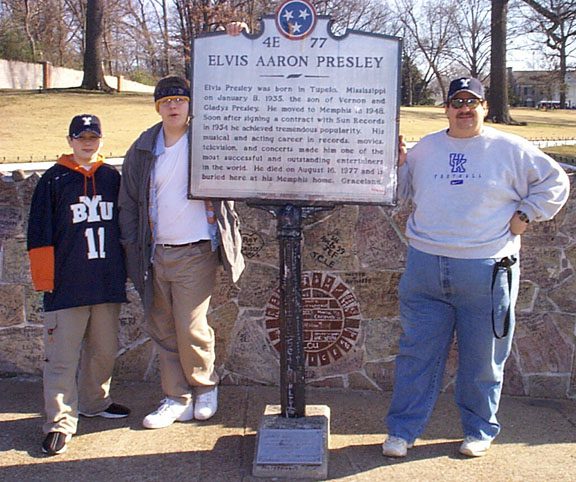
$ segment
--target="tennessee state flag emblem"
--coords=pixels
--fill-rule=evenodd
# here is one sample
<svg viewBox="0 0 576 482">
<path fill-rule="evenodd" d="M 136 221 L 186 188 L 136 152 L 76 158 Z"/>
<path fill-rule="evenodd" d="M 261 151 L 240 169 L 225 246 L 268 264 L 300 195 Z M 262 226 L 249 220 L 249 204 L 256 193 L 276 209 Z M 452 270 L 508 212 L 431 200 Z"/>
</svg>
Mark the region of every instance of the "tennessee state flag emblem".
<svg viewBox="0 0 576 482">
<path fill-rule="evenodd" d="M 308 36 L 314 29 L 317 19 L 317 15 L 314 6 L 306 0 L 288 0 L 280 5 L 276 13 L 276 24 L 280 33 L 290 40 L 300 40 Z"/>
</svg>

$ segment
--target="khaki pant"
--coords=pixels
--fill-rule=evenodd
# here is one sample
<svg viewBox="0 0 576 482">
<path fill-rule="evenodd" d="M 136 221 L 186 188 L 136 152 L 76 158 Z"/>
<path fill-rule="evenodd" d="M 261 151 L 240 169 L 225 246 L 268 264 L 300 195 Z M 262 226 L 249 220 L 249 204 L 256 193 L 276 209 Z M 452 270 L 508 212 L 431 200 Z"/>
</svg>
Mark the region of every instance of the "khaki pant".
<svg viewBox="0 0 576 482">
<path fill-rule="evenodd" d="M 43 432 L 58 431 L 68 434 L 76 434 L 78 419 L 78 410 L 92 415 L 105 409 L 112 403 L 109 393 L 111 379 L 118 346 L 118 336 L 120 303 L 111 303 L 71 308 L 45 313 L 44 328 L 45 361 L 44 372 L 44 397 L 47 420 L 43 427 Z"/>
<path fill-rule="evenodd" d="M 197 392 L 204 387 L 212 387 L 218 383 L 218 377 L 215 371 L 214 333 L 207 320 L 207 314 L 215 280 L 216 271 L 219 263 L 217 253 L 211 251 L 210 242 L 190 246 L 172 247 L 157 246 L 154 257 L 153 302 L 149 318 L 149 334 L 155 342 L 159 356 L 162 388 L 166 396 L 182 403 L 189 403 L 192 398 L 192 387 L 198 387 Z"/>
</svg>

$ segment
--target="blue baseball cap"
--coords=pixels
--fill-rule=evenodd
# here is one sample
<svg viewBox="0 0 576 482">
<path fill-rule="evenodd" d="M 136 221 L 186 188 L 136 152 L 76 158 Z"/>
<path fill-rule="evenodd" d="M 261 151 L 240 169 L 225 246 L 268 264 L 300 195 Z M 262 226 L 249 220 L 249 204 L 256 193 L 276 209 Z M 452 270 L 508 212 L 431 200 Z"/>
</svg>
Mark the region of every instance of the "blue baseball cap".
<svg viewBox="0 0 576 482">
<path fill-rule="evenodd" d="M 460 92 L 467 92 L 472 94 L 479 99 L 484 99 L 484 88 L 482 84 L 478 79 L 469 77 L 462 77 L 452 81 L 450 84 L 447 99 L 448 102 L 455 95 Z"/>
</svg>

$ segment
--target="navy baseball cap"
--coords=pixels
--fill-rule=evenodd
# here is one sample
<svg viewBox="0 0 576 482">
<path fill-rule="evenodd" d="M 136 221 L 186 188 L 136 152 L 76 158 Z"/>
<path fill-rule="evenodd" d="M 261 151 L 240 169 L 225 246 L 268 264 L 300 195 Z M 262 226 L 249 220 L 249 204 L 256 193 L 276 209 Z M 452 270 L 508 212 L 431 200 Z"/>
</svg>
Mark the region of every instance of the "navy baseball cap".
<svg viewBox="0 0 576 482">
<path fill-rule="evenodd" d="M 463 77 L 456 79 L 451 82 L 449 88 L 447 100 L 448 101 L 455 95 L 460 92 L 467 92 L 472 94 L 479 99 L 484 99 L 484 88 L 482 84 L 478 79 L 469 77 Z"/>
<path fill-rule="evenodd" d="M 74 117 L 71 122 L 69 128 L 69 137 L 76 139 L 80 137 L 82 133 L 87 131 L 91 132 L 99 137 L 102 137 L 101 124 L 99 119 L 97 116 L 89 114 L 82 114 Z"/>
</svg>

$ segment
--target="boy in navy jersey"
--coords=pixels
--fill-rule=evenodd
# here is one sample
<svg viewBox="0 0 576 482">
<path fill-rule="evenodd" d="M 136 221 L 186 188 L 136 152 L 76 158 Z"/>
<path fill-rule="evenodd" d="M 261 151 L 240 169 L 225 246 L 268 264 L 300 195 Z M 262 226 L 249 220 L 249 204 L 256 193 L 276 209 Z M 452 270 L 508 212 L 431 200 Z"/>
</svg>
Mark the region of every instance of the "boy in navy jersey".
<svg viewBox="0 0 576 482">
<path fill-rule="evenodd" d="M 125 287 L 126 276 L 122 249 L 119 240 L 117 201 L 120 182 L 120 176 L 116 169 L 106 164 L 99 152 L 102 146 L 101 123 L 95 115 L 83 114 L 74 117 L 69 127 L 68 143 L 73 152 L 62 156 L 40 179 L 33 195 L 30 212 L 27 241 L 33 283 L 36 290 L 44 292 L 44 340 L 45 346 L 44 397 L 47 420 L 43 427 L 46 436 L 42 444 L 42 450 L 49 455 L 63 454 L 72 435 L 76 433 L 79 414 L 89 417 L 122 418 L 131 413 L 128 408 L 112 402 L 109 392 L 111 378 L 118 345 L 117 338 L 121 302 L 126 302 Z"/>
</svg>

